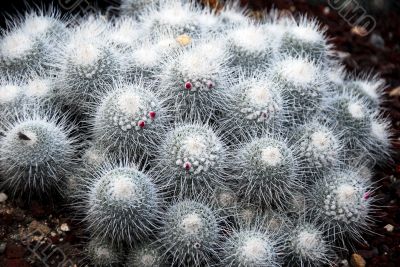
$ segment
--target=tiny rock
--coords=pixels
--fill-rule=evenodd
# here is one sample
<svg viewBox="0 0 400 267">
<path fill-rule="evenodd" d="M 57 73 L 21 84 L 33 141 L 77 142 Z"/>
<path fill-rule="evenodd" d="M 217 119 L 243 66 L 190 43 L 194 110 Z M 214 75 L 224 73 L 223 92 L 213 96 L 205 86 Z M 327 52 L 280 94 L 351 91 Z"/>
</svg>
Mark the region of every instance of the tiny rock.
<svg viewBox="0 0 400 267">
<path fill-rule="evenodd" d="M 366 262 L 362 256 L 358 254 L 354 253 L 355 254 L 352 254 L 350 262 L 351 262 L 351 266 L 356 267 L 364 267 L 366 266 Z"/>
<path fill-rule="evenodd" d="M 345 259 L 341 261 L 340 260 L 340 265 L 338 266 L 345 267 L 349 267 L 349 264 L 347 260 Z"/>
<path fill-rule="evenodd" d="M 50 232 L 50 228 L 46 225 L 39 222 L 35 220 L 29 224 L 28 228 L 30 235 L 38 235 L 38 234 L 42 235 L 46 235 Z"/>
<path fill-rule="evenodd" d="M 0 243 L 0 254 L 4 253 L 4 252 L 6 248 L 6 243 L 4 242 L 2 243 Z"/>
<path fill-rule="evenodd" d="M 8 197 L 5 193 L 1 192 L 0 195 L 0 203 L 1 203 L 5 202 L 8 198 Z"/>
<path fill-rule="evenodd" d="M 387 230 L 385 231 L 392 232 L 393 232 L 394 228 L 394 226 L 390 224 L 388 224 L 385 226 L 383 227 Z"/>
<path fill-rule="evenodd" d="M 63 223 L 60 227 L 61 231 L 66 232 L 70 231 L 70 229 L 68 225 L 69 224 Z"/>
</svg>

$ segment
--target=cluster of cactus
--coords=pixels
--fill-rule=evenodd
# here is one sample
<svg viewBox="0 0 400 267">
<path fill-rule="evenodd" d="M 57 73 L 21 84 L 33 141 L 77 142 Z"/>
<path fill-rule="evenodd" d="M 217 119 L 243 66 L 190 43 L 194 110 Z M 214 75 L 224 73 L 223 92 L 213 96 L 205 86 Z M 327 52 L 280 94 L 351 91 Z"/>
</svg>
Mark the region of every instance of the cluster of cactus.
<svg viewBox="0 0 400 267">
<path fill-rule="evenodd" d="M 227 4 L 223 9 L 215 11 L 196 3 L 178 0 L 123 0 L 121 7 L 121 16 L 109 19 L 92 13 L 75 22 L 52 11 L 33 12 L 9 22 L 0 39 L 0 154 L 1 188 L 14 197 L 30 198 L 64 196 L 84 223 L 90 240 L 86 255 L 96 266 L 113 266 L 124 263 L 128 266 L 319 266 L 332 262 L 338 249 L 353 241 L 359 241 L 372 222 L 375 208 L 371 169 L 375 164 L 382 165 L 390 160 L 390 135 L 388 121 L 378 113 L 385 83 L 375 75 L 352 76 L 346 73 L 332 52 L 333 48 L 317 20 L 306 17 L 295 18 L 266 11 L 262 19 L 251 18 L 248 11 L 237 4 Z"/>
</svg>

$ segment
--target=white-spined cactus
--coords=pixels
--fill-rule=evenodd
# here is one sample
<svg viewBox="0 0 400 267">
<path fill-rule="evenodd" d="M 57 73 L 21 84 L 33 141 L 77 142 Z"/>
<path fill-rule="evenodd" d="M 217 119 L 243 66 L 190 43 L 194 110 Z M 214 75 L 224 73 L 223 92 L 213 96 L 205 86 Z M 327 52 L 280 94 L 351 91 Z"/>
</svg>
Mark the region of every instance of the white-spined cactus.
<svg viewBox="0 0 400 267">
<path fill-rule="evenodd" d="M 222 234 L 220 226 L 221 218 L 206 204 L 199 201 L 187 200 L 183 200 L 175 203 L 168 208 L 162 219 L 162 224 L 160 229 L 159 240 L 161 248 L 171 259 L 173 265 L 184 266 L 208 266 L 217 263 L 217 254 L 220 248 L 220 243 Z"/>
<path fill-rule="evenodd" d="M 289 232 L 285 240 L 286 250 L 286 261 L 289 266 L 319 266 L 329 264 L 332 262 L 334 254 L 333 247 L 325 237 L 323 232 L 315 225 L 311 223 L 303 221 L 299 221 L 297 226 L 293 227 Z"/>
<path fill-rule="evenodd" d="M 232 139 L 239 138 L 238 142 L 247 137 L 252 136 L 261 136 L 266 133 L 274 130 L 278 131 L 287 121 L 288 113 L 287 105 L 283 99 L 282 95 L 282 89 L 279 83 L 274 83 L 264 74 L 257 72 L 250 75 L 240 75 L 238 83 L 234 85 L 230 93 L 231 97 L 231 101 L 222 115 L 220 120 L 221 128 L 232 135 Z"/>
<path fill-rule="evenodd" d="M 179 125 L 167 134 L 160 147 L 158 154 L 155 159 L 155 163 L 159 173 L 160 179 L 166 180 L 165 183 L 172 187 L 177 194 L 195 194 L 201 192 L 212 192 L 216 186 L 224 187 L 226 177 L 227 159 L 227 151 L 225 145 L 211 128 L 205 125 L 196 124 L 185 124 Z"/>
<path fill-rule="evenodd" d="M 317 177 L 331 170 L 339 165 L 343 161 L 344 153 L 344 149 L 340 134 L 328 125 L 321 123 L 316 120 L 313 120 L 299 127 L 299 132 L 295 135 L 294 145 L 297 149 L 300 164 L 304 172 L 303 174 L 307 180 Z"/>
<path fill-rule="evenodd" d="M 324 31 L 320 29 L 321 27 L 316 20 L 311 20 L 306 17 L 302 17 L 298 22 L 292 22 L 287 26 L 282 34 L 279 47 L 279 52 L 293 56 L 297 56 L 300 55 L 316 61 L 326 61 L 332 47 L 328 43 Z"/>
<path fill-rule="evenodd" d="M 118 155 L 122 153 L 130 153 L 132 157 L 137 157 L 142 153 L 149 155 L 154 154 L 156 147 L 164 133 L 168 122 L 168 115 L 160 98 L 141 82 L 130 84 L 116 81 L 110 91 L 100 101 L 99 105 L 95 107 L 96 111 L 93 121 L 93 139 L 109 152 Z"/>
<path fill-rule="evenodd" d="M 356 171 L 349 169 L 342 169 L 327 174 L 320 180 L 315 183 L 309 192 L 308 199 L 311 203 L 309 204 L 311 208 L 308 212 L 311 217 L 317 219 L 318 223 L 322 226 L 324 231 L 329 232 L 328 236 L 335 240 L 345 243 L 348 240 L 362 240 L 361 232 L 367 231 L 372 221 L 371 214 L 374 210 L 371 182 L 363 177 Z"/>
<path fill-rule="evenodd" d="M 126 267 L 163 267 L 167 265 L 165 258 L 161 253 L 159 249 L 155 243 L 146 243 L 135 246 L 134 248 L 130 249 L 127 258 Z"/>
<path fill-rule="evenodd" d="M 90 240 L 88 244 L 85 252 L 87 256 L 90 263 L 97 267 L 115 267 L 120 266 L 123 262 L 124 258 L 123 251 L 122 251 L 105 240 L 97 239 L 99 238 L 95 238 Z"/>
<path fill-rule="evenodd" d="M 274 41 L 268 36 L 261 25 L 254 23 L 249 23 L 246 25 L 234 26 L 231 30 L 227 30 L 225 41 L 229 51 L 232 55 L 231 65 L 236 66 L 240 66 L 247 71 L 264 70 L 267 68 L 273 57 L 273 45 Z"/>
<path fill-rule="evenodd" d="M 272 136 L 268 136 L 260 138 L 256 138 L 250 142 L 241 145 L 236 152 L 231 164 L 235 174 L 234 178 L 238 187 L 237 189 L 243 196 L 247 200 L 255 204 L 270 206 L 277 206 L 281 208 L 291 199 L 292 193 L 301 188 L 301 182 L 299 178 L 300 171 L 296 155 L 292 147 L 289 146 L 285 140 L 281 140 Z"/>
<path fill-rule="evenodd" d="M 113 245 L 120 246 L 125 243 L 129 246 L 133 246 L 138 240 L 146 240 L 149 236 L 153 235 L 160 215 L 162 198 L 159 191 L 158 187 L 148 175 L 139 170 L 131 164 L 106 162 L 98 171 L 93 173 L 87 172 L 84 181 L 85 185 L 81 193 L 81 204 L 78 203 L 79 208 L 79 212 L 83 213 L 88 229 L 93 237 L 109 240 Z"/>
<path fill-rule="evenodd" d="M 84 258 L 96 266 L 249 266 L 319 266 L 332 263 L 333 250 L 343 249 L 350 240 L 362 240 L 362 230 L 368 230 L 375 209 L 372 184 L 373 166 L 391 163 L 391 135 L 389 121 L 378 110 L 384 102 L 384 81 L 374 74 L 349 75 L 335 54 L 323 27 L 314 19 L 304 16 L 295 19 L 275 10 L 255 13 L 236 2 L 219 1 L 208 4 L 182 0 L 122 0 L 121 16 L 85 15 L 73 21 L 53 10 L 32 12 L 9 21 L 0 38 L 0 188 L 15 197 L 53 196 L 56 190 L 66 196 L 87 226 L 86 231 L 91 240 Z"/>
<path fill-rule="evenodd" d="M 3 135 L 0 139 L 0 168 L 3 175 L 1 183 L 5 188 L 9 189 L 14 196 L 26 195 L 29 200 L 31 195 L 35 197 L 46 196 L 51 196 L 55 190 L 62 194 L 64 186 L 66 182 L 66 177 L 76 165 L 76 154 L 78 147 L 77 138 L 72 136 L 73 127 L 68 122 L 68 118 L 57 113 L 48 110 L 44 110 L 40 106 L 28 107 L 22 106 L 17 112 L 16 119 L 10 116 L 9 120 L 4 122 L 4 130 Z"/>
<path fill-rule="evenodd" d="M 58 56 L 54 59 L 56 63 L 54 64 L 57 70 L 54 74 L 57 78 L 59 90 L 60 96 L 66 104 L 76 107 L 84 111 L 87 104 L 92 102 L 98 98 L 113 82 L 126 72 L 126 64 L 125 59 L 121 54 L 117 52 L 116 47 L 104 36 L 107 29 L 107 24 L 103 25 L 102 21 L 98 21 L 93 18 L 93 22 L 82 25 L 71 32 L 67 42 L 60 48 Z"/>
<path fill-rule="evenodd" d="M 176 117 L 186 119 L 200 119 L 204 120 L 216 117 L 215 112 L 217 110 L 223 112 L 227 105 L 229 98 L 229 89 L 234 80 L 231 76 L 233 70 L 226 65 L 229 59 L 222 43 L 215 40 L 193 45 L 189 48 L 177 53 L 177 55 L 171 55 L 166 59 L 160 79 L 160 86 L 170 108 L 174 112 Z"/>
<path fill-rule="evenodd" d="M 282 247 L 281 246 L 282 239 L 280 238 L 266 227 L 260 225 L 260 221 L 255 223 L 247 224 L 238 227 L 238 229 L 234 229 L 230 236 L 226 237 L 221 247 L 221 258 L 223 266 L 269 266 L 274 267 L 281 266 L 280 257 Z"/>
<path fill-rule="evenodd" d="M 50 69 L 54 64 L 54 56 L 56 58 L 57 50 L 67 30 L 65 23 L 61 19 L 57 12 L 52 11 L 46 12 L 42 11 L 40 12 L 34 12 L 16 20 L 11 22 L 7 31 L 3 31 L 0 41 L 0 71 L 6 73 L 20 77 L 33 71 L 41 71 Z"/>
<path fill-rule="evenodd" d="M 272 62 L 270 69 L 270 79 L 279 85 L 282 90 L 283 99 L 287 102 L 293 123 L 302 123 L 311 116 L 318 114 L 321 110 L 321 106 L 326 90 L 326 80 L 324 76 L 324 73 L 321 68 L 321 62 L 314 61 L 300 56 L 281 56 L 283 57 Z"/>
</svg>

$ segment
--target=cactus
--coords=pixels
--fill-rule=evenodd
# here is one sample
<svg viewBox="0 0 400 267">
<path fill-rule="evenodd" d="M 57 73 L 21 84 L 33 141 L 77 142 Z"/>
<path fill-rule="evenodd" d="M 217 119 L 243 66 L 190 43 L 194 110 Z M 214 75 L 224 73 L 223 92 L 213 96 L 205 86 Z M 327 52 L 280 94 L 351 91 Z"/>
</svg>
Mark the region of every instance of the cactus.
<svg viewBox="0 0 400 267">
<path fill-rule="evenodd" d="M 57 71 L 55 74 L 57 77 L 60 96 L 66 104 L 76 106 L 81 109 L 91 102 L 97 99 L 106 88 L 112 85 L 114 79 L 120 77 L 126 70 L 126 63 L 121 54 L 117 52 L 116 48 L 109 43 L 108 39 L 104 40 L 103 35 L 106 30 L 106 25 L 102 25 L 101 22 L 94 21 L 93 23 L 88 23 L 74 30 L 65 45 L 61 48 L 60 55 L 55 59 Z"/>
<path fill-rule="evenodd" d="M 122 53 L 127 52 L 131 52 L 133 49 L 133 44 L 138 41 L 142 33 L 141 28 L 136 20 L 129 17 L 121 17 L 114 20 L 112 24 L 108 30 L 109 34 L 108 38 L 113 45 Z"/>
<path fill-rule="evenodd" d="M 361 232 L 367 231 L 372 220 L 370 216 L 373 211 L 373 200 L 370 181 L 360 176 L 359 172 L 349 169 L 342 169 L 325 175 L 322 179 L 317 181 L 313 186 L 308 196 L 308 200 L 311 201 L 309 214 L 312 218 L 316 218 L 325 231 L 329 232 L 328 236 L 340 242 L 345 243 L 350 237 L 350 240 L 362 240 Z"/>
<path fill-rule="evenodd" d="M 168 179 L 165 183 L 173 187 L 174 191 L 178 194 L 188 195 L 203 192 L 212 191 L 216 187 L 225 187 L 225 179 L 226 175 L 225 170 L 227 166 L 226 155 L 227 152 L 225 146 L 211 128 L 200 124 L 183 124 L 178 126 L 168 133 L 159 150 L 158 155 L 155 160 L 157 171 L 162 177 L 159 179 Z"/>
<path fill-rule="evenodd" d="M 123 262 L 123 253 L 117 248 L 109 243 L 99 239 L 92 239 L 88 244 L 86 249 L 86 253 L 90 261 L 94 266 L 98 267 L 105 266 L 109 267 L 118 266 Z"/>
<path fill-rule="evenodd" d="M 143 152 L 147 155 L 153 154 L 157 145 L 164 133 L 168 117 L 162 102 L 155 93 L 153 93 L 140 82 L 133 84 L 128 84 L 120 82 L 115 82 L 109 93 L 104 96 L 99 105 L 96 104 L 96 113 L 93 122 L 93 137 L 95 141 L 107 151 L 116 155 L 123 153 L 134 153 L 131 156 L 135 157 Z"/>
<path fill-rule="evenodd" d="M 266 133 L 281 128 L 287 119 L 287 108 L 285 103 L 282 98 L 281 93 L 282 88 L 277 84 L 268 80 L 269 77 L 261 73 L 254 73 L 251 75 L 243 75 L 239 77 L 239 81 L 232 89 L 232 99 L 220 122 L 222 128 L 227 132 L 231 132 L 232 139 L 242 136 L 241 140 L 252 136 L 261 136 Z"/>
<path fill-rule="evenodd" d="M 64 187 L 66 175 L 74 168 L 77 161 L 75 156 L 78 146 L 76 137 L 71 136 L 74 129 L 67 121 L 68 118 L 47 110 L 45 111 L 39 106 L 32 108 L 22 106 L 17 113 L 17 119 L 11 118 L 4 123 L 5 127 L 4 135 L 0 140 L 0 168 L 4 178 L 1 182 L 2 186 L 9 189 L 14 196 L 26 195 L 28 200 L 31 196 L 37 197 L 41 195 L 46 196 L 51 196 L 52 191 L 57 191 L 61 194 Z"/>
<path fill-rule="evenodd" d="M 137 17 L 140 13 L 144 11 L 148 8 L 158 4 L 161 1 L 147 0 L 123 0 L 121 1 L 121 5 L 120 7 L 122 15 L 131 16 Z"/>
<path fill-rule="evenodd" d="M 23 89 L 23 85 L 18 79 L 14 79 L 6 76 L 0 78 L 0 111 L 2 114 L 11 113 L 15 109 L 20 108 L 23 101 L 24 90 Z M 0 122 L 3 122 L 4 119 L 1 119 Z M 4 118 L 8 118 L 5 115 Z"/>
<path fill-rule="evenodd" d="M 287 254 L 286 259 L 288 266 L 319 266 L 331 264 L 334 255 L 332 245 L 326 240 L 322 231 L 315 225 L 304 221 L 299 221 L 297 226 L 290 231 L 286 239 Z"/>
<path fill-rule="evenodd" d="M 367 75 L 366 74 L 359 77 L 355 79 L 351 79 L 346 82 L 344 86 L 349 91 L 353 92 L 362 99 L 365 99 L 370 107 L 375 108 L 379 107 L 382 101 L 382 96 L 384 87 L 384 81 L 377 76 Z"/>
<path fill-rule="evenodd" d="M 131 267 L 162 267 L 167 265 L 164 260 L 159 250 L 155 245 L 156 244 L 145 243 L 131 249 L 128 254 L 126 266 Z"/>
<path fill-rule="evenodd" d="M 271 65 L 270 76 L 272 80 L 281 86 L 284 100 L 288 103 L 288 107 L 291 111 L 292 117 L 294 123 L 301 123 L 305 121 L 305 119 L 317 114 L 321 111 L 321 106 L 324 99 L 324 93 L 326 90 L 326 85 L 324 73 L 321 69 L 321 63 L 310 60 L 306 58 L 286 56 L 282 56 L 282 58 L 272 62 Z"/>
<path fill-rule="evenodd" d="M 196 19 L 194 19 L 198 13 L 195 10 L 192 5 L 184 1 L 176 0 L 169 1 L 159 1 L 154 5 L 149 5 L 144 11 L 139 14 L 139 21 L 143 22 L 143 27 L 145 31 L 150 33 L 158 31 L 172 30 L 180 34 L 187 34 L 191 35 L 201 32 L 198 26 L 196 23 Z"/>
<path fill-rule="evenodd" d="M 82 203 L 76 205 L 83 211 L 90 233 L 94 238 L 108 239 L 111 244 L 119 246 L 123 243 L 131 246 L 139 240 L 143 240 L 150 236 L 155 228 L 160 215 L 161 197 L 158 188 L 147 174 L 142 172 L 130 164 L 106 162 L 100 169 L 94 173 L 87 173 L 85 180 L 85 187 L 81 194 Z"/>
<path fill-rule="evenodd" d="M 76 217 L 87 225 L 85 234 L 92 240 L 85 251 L 89 265 L 110 266 L 319 266 L 331 264 L 334 254 L 355 241 L 362 241 L 363 231 L 368 231 L 375 211 L 372 179 L 375 166 L 391 164 L 391 125 L 379 108 L 383 105 L 385 82 L 373 73 L 349 75 L 334 53 L 324 28 L 318 21 L 305 15 L 295 18 L 274 10 L 267 12 L 253 12 L 236 1 L 205 1 L 197 2 L 180 0 L 122 0 L 121 16 L 85 15 L 73 21 L 53 10 L 28 11 L 25 15 L 8 21 L 0 39 L 0 189 L 17 199 L 40 197 L 53 200 L 60 195 L 67 196 Z"/>
<path fill-rule="evenodd" d="M 222 9 L 221 9 L 217 15 L 220 22 L 219 24 L 222 24 L 221 28 L 226 30 L 226 26 L 236 26 L 234 25 L 241 26 L 248 25 L 249 22 L 248 11 L 247 9 L 242 7 L 238 1 L 231 1 L 233 2 L 228 2 L 224 4 Z"/>
<path fill-rule="evenodd" d="M 297 159 L 293 150 L 285 141 L 274 138 L 270 136 L 257 138 L 239 147 L 231 165 L 235 174 L 234 178 L 237 182 L 237 189 L 243 196 L 247 200 L 255 204 L 270 206 L 276 205 L 281 209 L 292 196 L 292 192 L 299 190 L 302 186 L 298 176 L 299 172 Z"/>
<path fill-rule="evenodd" d="M 344 150 L 341 138 L 342 137 L 328 126 L 330 125 L 325 125 L 315 120 L 301 126 L 294 145 L 297 148 L 300 165 L 302 166 L 303 174 L 306 179 L 315 178 L 325 173 L 338 166 L 343 160 L 344 154 Z"/>
<path fill-rule="evenodd" d="M 273 50 L 273 41 L 266 35 L 262 26 L 254 23 L 248 23 L 247 25 L 231 28 L 233 29 L 227 31 L 225 41 L 232 56 L 232 60 L 231 65 L 236 66 L 240 66 L 247 71 L 261 70 L 266 69 L 268 63 L 271 62 Z"/>
<path fill-rule="evenodd" d="M 380 163 L 385 159 L 389 158 L 390 151 L 388 123 L 378 115 L 370 108 L 366 99 L 356 95 L 356 93 L 343 90 L 334 98 L 324 104 L 326 112 L 330 114 L 330 121 L 337 124 L 337 129 L 343 133 L 342 139 L 347 151 L 347 157 L 351 160 L 357 159 L 360 160 L 365 159 L 371 161 Z"/>
<path fill-rule="evenodd" d="M 170 57 L 166 59 L 160 79 L 160 85 L 164 96 L 171 107 L 171 110 L 175 111 L 177 118 L 190 119 L 198 119 L 205 120 L 211 117 L 215 117 L 213 110 L 225 111 L 229 98 L 229 87 L 234 80 L 231 76 L 231 69 L 226 66 L 228 57 L 222 43 L 217 41 L 208 41 L 191 47 L 178 53 L 174 58 Z"/>
<path fill-rule="evenodd" d="M 222 245 L 221 257 L 223 266 L 281 266 L 279 258 L 281 247 L 281 240 L 271 231 L 261 226 L 257 223 L 243 226 L 233 230 L 233 232 L 230 236 L 226 237 Z"/>
<path fill-rule="evenodd" d="M 2 72 L 21 77 L 32 71 L 41 71 L 50 69 L 54 63 L 53 58 L 56 57 L 57 49 L 64 33 L 66 32 L 66 27 L 63 21 L 59 17 L 55 11 L 54 14 L 47 15 L 42 10 L 41 12 L 29 14 L 10 23 L 8 31 L 3 32 L 0 42 L 0 71 Z"/>
<path fill-rule="evenodd" d="M 295 57 L 295 56 L 300 55 L 308 58 L 315 61 L 327 61 L 331 48 L 331 47 L 327 42 L 324 31 L 320 30 L 321 26 L 319 24 L 316 20 L 311 20 L 306 17 L 302 17 L 298 22 L 294 22 L 286 28 L 281 38 L 280 42 L 279 51 L 284 54 L 288 54 Z"/>
<path fill-rule="evenodd" d="M 159 242 L 161 246 L 161 250 L 170 257 L 173 265 L 186 266 L 209 266 L 215 261 L 219 247 L 219 243 L 221 236 L 221 230 L 219 226 L 221 219 L 217 215 L 209 206 L 198 201 L 188 200 L 183 200 L 175 203 L 168 208 L 163 218 L 159 236 Z"/>
</svg>

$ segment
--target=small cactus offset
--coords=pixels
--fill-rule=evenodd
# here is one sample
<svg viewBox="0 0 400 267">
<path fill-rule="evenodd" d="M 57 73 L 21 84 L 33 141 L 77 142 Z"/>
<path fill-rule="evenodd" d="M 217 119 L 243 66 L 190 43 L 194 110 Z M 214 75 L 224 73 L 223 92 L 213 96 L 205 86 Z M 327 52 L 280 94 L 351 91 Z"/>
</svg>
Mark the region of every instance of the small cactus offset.
<svg viewBox="0 0 400 267">
<path fill-rule="evenodd" d="M 88 230 L 92 233 L 92 237 L 108 240 L 114 245 L 118 246 L 124 243 L 133 245 L 134 240 L 142 240 L 147 238 L 153 234 L 152 232 L 156 227 L 161 209 L 161 196 L 157 187 L 148 175 L 137 169 L 137 167 L 122 163 L 117 164 L 110 162 L 106 162 L 93 173 L 89 173 L 84 177 L 86 178 L 85 185 L 81 191 L 81 197 L 82 201 L 80 211 L 84 211 L 84 220 L 88 222 Z M 115 229 L 109 232 L 108 229 Z"/>
<path fill-rule="evenodd" d="M 349 75 L 339 60 L 322 25 L 315 19 L 305 16 L 294 18 L 271 11 L 263 13 L 263 18 L 252 17 L 250 11 L 236 2 L 217 1 L 215 11 L 211 6 L 185 0 L 122 0 L 119 16 L 108 18 L 100 14 L 85 15 L 77 20 L 62 16 L 53 10 L 32 12 L 8 22 L 0 37 L 0 190 L 8 192 L 12 198 L 59 200 L 59 195 L 72 206 L 77 218 L 83 222 L 88 240 L 84 257 L 93 266 L 132 266 L 149 267 L 184 266 L 190 267 L 215 266 L 323 266 L 332 264 L 336 254 L 344 252 L 352 243 L 361 241 L 373 222 L 376 208 L 372 166 L 388 164 L 392 155 L 390 123 L 380 110 L 386 82 L 373 73 Z"/>
</svg>

